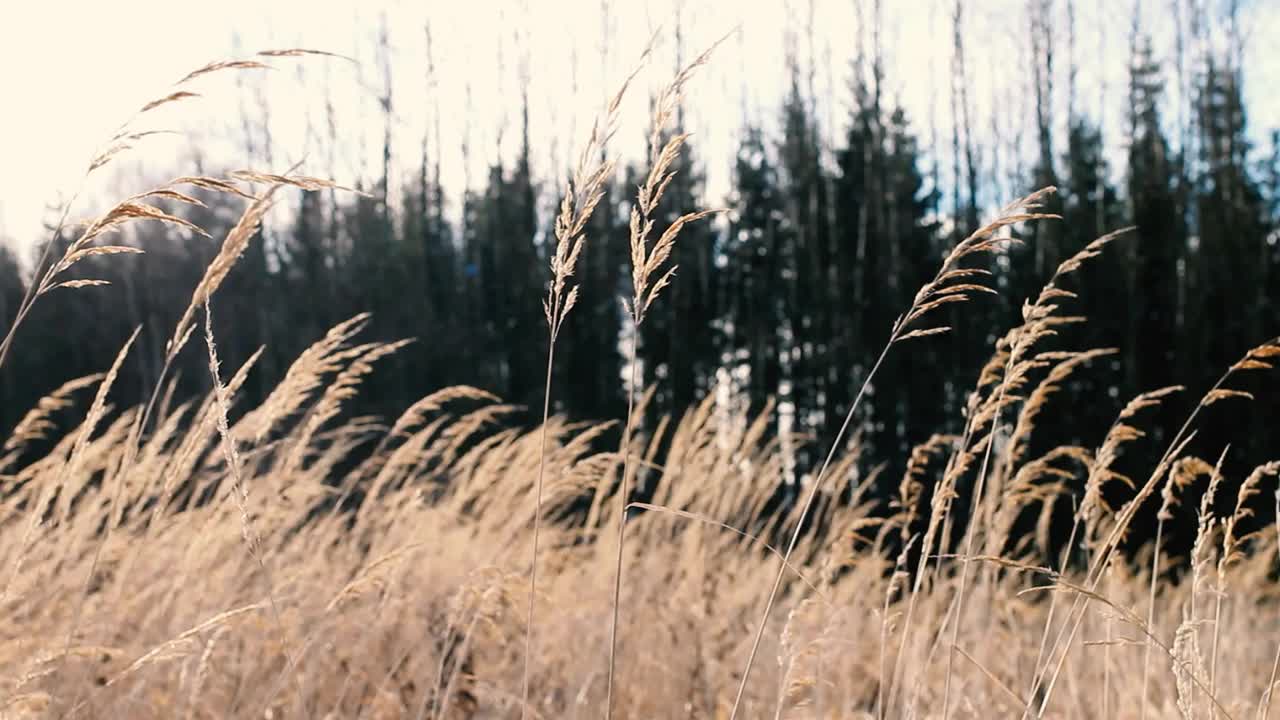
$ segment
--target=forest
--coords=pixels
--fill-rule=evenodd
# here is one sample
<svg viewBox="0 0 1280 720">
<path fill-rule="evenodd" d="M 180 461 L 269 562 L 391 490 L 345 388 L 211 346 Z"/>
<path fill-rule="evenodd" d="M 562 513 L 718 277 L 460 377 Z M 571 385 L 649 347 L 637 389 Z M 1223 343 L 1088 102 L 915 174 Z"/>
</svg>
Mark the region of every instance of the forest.
<svg viewBox="0 0 1280 720">
<path fill-rule="evenodd" d="M 1030 229 L 1026 242 L 993 260 L 1000 293 L 956 314 L 956 333 L 914 348 L 882 372 L 857 420 L 868 466 L 904 453 L 937 430 L 955 431 L 968 387 L 995 340 L 1060 260 L 1099 236 L 1132 224 L 1137 232 L 1107 251 L 1110 259 L 1076 278 L 1082 326 L 1061 330 L 1065 346 L 1114 348 L 1087 385 L 1075 382 L 1062 402 L 1063 441 L 1078 441 L 1077 428 L 1097 428 L 1127 396 L 1166 385 L 1208 386 L 1232 357 L 1280 327 L 1273 274 L 1280 260 L 1280 142 L 1254 148 L 1243 103 L 1239 40 L 1211 44 L 1188 33 L 1173 81 L 1135 13 L 1130 38 L 1124 126 L 1105 128 L 1071 103 L 1054 106 L 1062 64 L 1076 61 L 1074 29 L 1054 27 L 1030 12 L 1031 82 L 1036 126 L 1017 130 L 1018 140 L 1036 146 L 1034 166 L 1013 168 L 1001 202 L 1039 187 L 1058 187 L 1049 207 L 1064 220 Z M 872 46 L 850 60 L 852 111 L 836 144 L 827 147 L 814 130 L 812 85 L 794 57 L 777 136 L 743 125 L 728 197 L 704 197 L 696 135 L 689 141 L 659 226 L 697 207 L 725 209 L 714 221 L 689 226 L 675 258 L 681 280 L 644 326 L 642 384 L 655 386 L 651 417 L 679 413 L 713 391 L 754 410 L 773 397 L 789 430 L 829 439 L 899 311 L 947 250 L 983 218 L 974 134 L 958 122 L 951 138 L 930 137 L 882 92 L 880 48 Z M 228 356 L 242 358 L 266 346 L 248 397 L 263 397 L 296 353 L 341 320 L 369 311 L 376 338 L 419 340 L 387 359 L 361 395 L 362 410 L 387 414 L 403 399 L 460 383 L 483 388 L 514 404 L 537 407 L 542 384 L 542 312 L 550 221 L 560 182 L 532 175 L 527 126 L 513 159 L 496 159 L 476 185 L 450 195 L 442 188 L 433 137 L 415 147 L 392 147 L 389 112 L 380 161 L 386 174 L 354 193 L 297 191 L 296 213 L 265 230 L 223 290 L 228 326 L 221 334 Z M 74 268 L 75 277 L 108 279 L 117 290 L 59 294 L 42 303 L 24 331 L 33 350 L 11 359 L 0 377 L 0 426 L 11 427 L 34 402 L 66 379 L 102 369 L 134 325 L 145 327 L 139 352 L 123 382 L 145 387 L 157 376 L 163 333 L 216 248 L 200 239 L 174 239 L 167 227 L 133 227 L 128 242 L 147 251 L 136 258 L 96 258 Z M 554 410 L 583 421 L 617 417 L 624 408 L 624 317 L 616 299 L 626 294 L 626 203 L 640 171 L 633 163 L 611 178 L 588 233 L 596 239 L 583 259 L 580 315 L 564 329 Z M 1253 412 L 1222 419 L 1240 457 L 1254 459 L 1277 408 L 1263 399 Z M 958 118 L 967 112 L 962 6 L 955 5 L 951 102 Z M 21 262 L 3 257 L 0 308 L 11 318 L 25 289 Z M 214 205 L 193 211 L 192 220 L 218 238 L 234 220 L 235 209 Z M 393 153 L 419 160 L 413 176 L 389 182 Z M 1170 108 L 1162 93 L 1168 82 L 1187 83 L 1189 107 Z M 1103 132 L 1123 138 L 1123 154 L 1108 154 Z M 187 372 L 181 395 L 201 389 L 199 374 Z M 1069 129 L 1063 142 L 1050 127 L 1065 112 Z M 461 196 L 460 224 L 445 203 Z M 1209 27 L 1207 18 L 1191 18 L 1191 29 Z"/>
<path fill-rule="evenodd" d="M 1088 385 L 1073 387 L 1062 414 L 1064 441 L 1079 441 L 1073 428 L 1097 428 L 1127 396 L 1166 385 L 1208 386 L 1234 355 L 1280 328 L 1273 274 L 1280 260 L 1280 143 L 1257 149 L 1249 139 L 1238 38 L 1218 46 L 1188 34 L 1175 82 L 1188 84 L 1190 108 L 1170 108 L 1162 94 L 1173 64 L 1155 57 L 1140 15 L 1132 17 L 1128 86 L 1121 96 L 1127 125 L 1104 130 L 1123 137 L 1123 155 L 1108 155 L 1098 120 L 1071 106 L 1052 105 L 1073 28 L 1055 28 L 1030 12 L 1031 80 L 1036 126 L 1017 130 L 1021 141 L 1035 144 L 1037 161 L 1011 171 L 1016 194 L 1055 185 L 1049 208 L 1064 220 L 1030 230 L 1025 242 L 996 259 L 1000 294 L 956 314 L 956 333 L 916 348 L 882 372 L 858 420 L 869 464 L 898 457 L 937 430 L 955 431 L 968 387 L 995 340 L 1060 260 L 1104 234 L 1132 224 L 1137 232 L 1107 252 L 1113 259 L 1077 277 L 1083 326 L 1062 330 L 1065 346 L 1115 348 Z M 899 311 L 957 239 L 978 226 L 982 214 L 973 133 L 958 122 L 951 138 L 929 137 L 881 92 L 881 48 L 871 47 L 850 60 L 852 110 L 838 143 L 827 148 L 816 134 L 811 85 L 794 57 L 777 137 L 744 125 L 727 198 L 704 197 L 696 136 L 689 141 L 659 226 L 697 207 L 724 208 L 717 221 L 690 226 L 675 258 L 681 279 L 644 327 L 642 384 L 655 386 L 651 415 L 678 414 L 715 390 L 754 410 L 774 397 L 791 430 L 829 439 Z M 532 176 L 527 126 L 513 160 L 496 159 L 477 185 L 462 190 L 461 223 L 450 222 L 433 143 L 393 148 L 389 126 L 380 152 L 384 175 L 355 193 L 298 191 L 296 212 L 253 244 L 222 294 L 234 321 L 221 335 L 228 355 L 241 358 L 266 346 L 249 397 L 263 397 L 295 354 L 341 320 L 369 311 L 376 338 L 419 340 L 385 361 L 362 394 L 363 410 L 388 414 L 401 399 L 456 384 L 479 386 L 512 403 L 535 408 L 542 388 L 542 312 L 551 207 L 558 202 L 559 181 Z M 215 249 L 208 242 L 175 240 L 168 228 L 138 226 L 128 241 L 147 252 L 137 258 L 85 261 L 73 277 L 108 279 L 118 290 L 58 295 L 41 304 L 28 326 L 30 351 L 11 360 L 0 378 L 0 427 L 11 427 L 36 400 L 67 378 L 101 370 L 134 325 L 146 328 L 129 382 L 145 387 L 158 373 L 161 337 Z M 626 294 L 626 203 L 640 170 L 631 164 L 612 177 L 588 234 L 597 239 L 583 259 L 581 315 L 565 328 L 555 409 L 581 421 L 617 417 L 624 408 L 623 314 L 615 300 Z M 1224 434 L 1247 459 L 1277 408 L 1264 400 L 1254 413 L 1224 419 Z M 962 5 L 955 4 L 951 99 L 958 118 L 967 112 Z M 19 261 L 5 256 L 0 309 L 11 318 L 25 289 Z M 236 210 L 213 205 L 189 218 L 216 238 L 233 222 Z M 393 151 L 420 160 L 412 177 L 389 183 Z M 1065 144 L 1050 128 L 1062 112 L 1069 118 Z M 198 373 L 188 373 L 184 394 L 201 389 Z M 1191 19 L 1191 29 L 1209 27 L 1204 17 Z M 955 165 L 940 166 L 945 149 Z"/>
</svg>

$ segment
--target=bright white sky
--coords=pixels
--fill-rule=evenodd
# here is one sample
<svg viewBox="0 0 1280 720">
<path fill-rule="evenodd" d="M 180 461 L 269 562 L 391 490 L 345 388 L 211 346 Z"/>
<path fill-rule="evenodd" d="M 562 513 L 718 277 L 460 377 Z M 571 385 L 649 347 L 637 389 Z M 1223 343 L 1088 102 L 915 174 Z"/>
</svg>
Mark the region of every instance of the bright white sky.
<svg viewBox="0 0 1280 720">
<path fill-rule="evenodd" d="M 520 73 L 527 57 L 535 154 L 542 178 L 565 166 L 605 93 L 616 87 L 654 27 L 666 28 L 665 42 L 628 106 L 618 146 L 633 156 L 641 147 L 646 91 L 669 78 L 674 64 L 674 0 L 491 0 L 334 3 L 311 0 L 221 0 L 209 3 L 43 0 L 5 3 L 0 11 L 0 63 L 5 109 L 0 137 L 0 236 L 21 249 L 38 237 L 47 206 L 71 194 L 92 152 L 138 105 L 168 92 L 172 83 L 195 66 L 259 49 L 305 46 L 356 56 L 358 68 L 340 61 L 278 60 L 276 73 L 214 75 L 194 88 L 206 97 L 155 116 L 147 127 L 194 129 L 195 138 L 155 138 L 118 171 L 97 177 L 80 212 L 90 211 L 94 198 L 116 198 L 142 188 L 144 172 L 152 181 L 190 170 L 190 147 L 200 145 L 211 163 L 281 169 L 306 156 L 305 170 L 347 182 L 374 175 L 380 162 L 381 118 L 375 101 L 382 85 L 375 42 L 382 14 L 389 18 L 396 142 L 417 152 L 438 103 L 446 186 L 458 190 L 464 178 L 483 179 L 483 166 L 500 152 L 496 139 L 505 113 L 507 125 L 502 151 L 510 153 L 518 139 Z M 859 35 L 855 0 L 790 0 L 747 2 L 684 0 L 686 58 L 736 26 L 741 27 L 690 89 L 690 117 L 713 201 L 723 198 L 742 111 L 772 127 L 786 82 L 783 27 L 796 28 L 802 63 L 814 55 L 821 118 L 839 132 L 849 106 L 850 65 Z M 921 0 L 909 3 L 885 2 L 884 36 L 891 96 L 904 103 L 924 141 L 935 117 L 941 138 L 949 138 L 950 0 Z M 1028 57 L 1025 0 L 970 2 L 966 16 L 973 113 L 979 127 L 1023 125 L 1030 111 Z M 1129 0 L 1077 0 L 1080 106 L 1095 114 L 1102 98 L 1113 143 L 1119 141 L 1131 7 Z M 1280 2 L 1243 2 L 1250 123 L 1256 137 L 1280 125 L 1280 55 L 1266 39 L 1280 37 Z M 258 127 L 263 97 L 268 108 L 274 168 L 246 156 L 242 119 L 246 111 Z M 1141 0 L 1158 48 L 1172 79 L 1170 0 Z M 1067 61 L 1064 1 L 1058 0 L 1058 89 L 1065 93 Z M 438 85 L 427 86 L 424 25 L 432 26 Z M 338 148 L 326 141 L 325 92 L 337 107 Z M 805 39 L 810 6 L 814 16 L 814 48 Z M 464 137 L 472 149 L 469 169 L 461 160 Z M 607 6 L 610 46 L 601 58 Z"/>
</svg>

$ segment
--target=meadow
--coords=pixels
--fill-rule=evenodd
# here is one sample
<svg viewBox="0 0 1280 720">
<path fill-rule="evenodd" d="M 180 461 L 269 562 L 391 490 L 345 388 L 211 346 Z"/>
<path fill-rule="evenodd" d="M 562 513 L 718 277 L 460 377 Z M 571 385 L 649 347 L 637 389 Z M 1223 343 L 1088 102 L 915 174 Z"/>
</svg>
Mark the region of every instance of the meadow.
<svg viewBox="0 0 1280 720">
<path fill-rule="evenodd" d="M 100 374 L 70 380 L 31 409 L 4 442 L 0 471 L 0 718 L 80 718 L 1268 718 L 1280 660 L 1275 574 L 1280 525 L 1256 522 L 1272 515 L 1280 463 L 1262 464 L 1243 478 L 1225 479 L 1223 456 L 1196 457 L 1187 451 L 1208 406 L 1252 402 L 1239 378 L 1269 372 L 1280 354 L 1276 339 L 1245 348 L 1212 388 L 1154 388 L 1127 401 L 1097 447 L 1062 445 L 1042 451 L 1032 442 L 1055 394 L 1108 348 L 1045 349 L 1060 327 L 1080 322 L 1064 280 L 1097 262 L 1127 231 L 1118 227 L 1060 263 L 970 384 L 962 434 L 937 434 L 911 451 L 902 477 L 857 473 L 859 446 L 849 423 L 784 503 L 777 500 L 789 454 L 812 439 L 780 436 L 770 422 L 773 406 L 750 412 L 723 408 L 714 397 L 650 427 L 641 422 L 650 393 L 632 381 L 628 416 L 590 424 L 551 413 L 556 341 L 577 316 L 577 261 L 597 241 L 585 231 L 614 166 L 608 151 L 625 83 L 588 135 L 556 216 L 544 309 L 547 365 L 542 424 L 530 428 L 504 422 L 517 409 L 484 390 L 462 385 L 406 400 L 398 418 L 364 417 L 345 412 L 382 360 L 404 350 L 405 342 L 368 340 L 364 314 L 335 326 L 299 355 L 263 403 L 246 407 L 239 396 L 257 357 L 224 367 L 213 328 L 219 288 L 251 242 L 280 188 L 346 191 L 329 180 L 286 171 L 185 177 L 126 199 L 68 233 L 66 252 L 43 260 L 0 349 L 0 360 L 23 353 L 22 323 L 48 293 L 114 291 L 63 273 L 85 259 L 138 252 L 108 238 L 134 223 L 157 222 L 197 231 L 174 207 L 201 204 L 202 193 L 237 197 L 244 208 L 168 337 L 159 383 L 141 399 L 112 392 L 138 333 Z M 974 263 L 1014 244 L 1013 227 L 1062 221 L 1043 209 L 1047 187 L 1013 202 L 957 243 L 891 328 L 861 387 L 871 388 L 877 369 L 946 332 L 946 313 L 995 291 L 992 274 Z M 626 300 L 633 344 L 648 312 L 680 278 L 671 260 L 684 226 L 709 221 L 712 210 L 688 213 L 659 233 L 653 227 L 686 135 L 663 135 L 707 53 L 676 74 L 654 102 L 649 158 L 629 215 L 632 294 Z M 1175 400 L 1187 412 L 1155 450 L 1160 460 L 1137 476 L 1113 469 L 1127 448 L 1150 443 L 1147 414 Z M 1194 487 L 1198 530 L 1190 556 L 1165 553 L 1162 525 Z M 168 368 L 182 352 L 200 356 L 210 390 L 193 400 L 172 397 Z M 188 77 L 235 71 L 311 51 L 287 50 L 199 68 Z M 95 173 L 140 139 L 128 122 L 88 167 Z M 1133 538 L 1134 517 L 1158 506 L 1156 537 Z M 1051 540 L 1052 513 L 1072 507 L 1069 541 Z M 181 85 L 140 111 L 185 101 Z M 621 445 L 602 449 L 599 440 L 619 430 Z"/>
</svg>

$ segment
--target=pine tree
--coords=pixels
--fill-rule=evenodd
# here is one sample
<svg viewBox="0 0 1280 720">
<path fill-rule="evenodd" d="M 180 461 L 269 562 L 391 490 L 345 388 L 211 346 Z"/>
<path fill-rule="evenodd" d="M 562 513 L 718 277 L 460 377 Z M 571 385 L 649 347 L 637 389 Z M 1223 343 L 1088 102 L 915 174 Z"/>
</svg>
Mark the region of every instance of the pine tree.
<svg viewBox="0 0 1280 720">
<path fill-rule="evenodd" d="M 1250 144 L 1246 134 L 1246 118 L 1241 94 L 1240 71 L 1231 56 L 1219 59 L 1209 58 L 1199 83 L 1200 176 L 1195 184 L 1198 227 L 1198 265 L 1202 275 L 1201 284 L 1188 302 L 1202 312 L 1201 330 L 1203 367 L 1216 370 L 1234 362 L 1243 351 L 1276 334 L 1275 248 L 1268 244 L 1268 221 L 1265 197 L 1248 164 Z M 1215 425 L 1216 440 L 1225 443 L 1240 438 L 1267 438 L 1280 409 L 1264 385 L 1248 386 L 1262 399 L 1242 412 L 1231 414 Z"/>
<path fill-rule="evenodd" d="M 736 393 L 743 393 L 753 409 L 762 407 L 767 398 L 778 395 L 783 376 L 782 356 L 785 350 L 785 296 L 783 207 L 777 172 L 770 158 L 762 131 L 754 126 L 746 129 L 735 158 L 734 175 L 735 187 L 729 202 L 731 210 L 728 233 L 716 260 L 721 280 L 719 306 L 724 309 L 720 321 L 720 358 L 731 378 L 731 386 Z"/>
<path fill-rule="evenodd" d="M 1174 346 L 1187 324 L 1182 317 L 1179 296 L 1183 281 L 1178 267 L 1188 262 L 1185 214 L 1178 194 L 1174 162 L 1161 128 L 1159 105 L 1162 88 L 1158 64 L 1153 60 L 1149 38 L 1141 37 L 1138 41 L 1130 71 L 1129 108 L 1128 192 L 1132 220 L 1138 229 L 1134 241 L 1135 262 L 1129 319 L 1133 351 L 1125 360 L 1131 372 L 1130 388 L 1143 391 L 1185 381 L 1188 376 L 1179 374 L 1175 359 L 1197 363 L 1201 361 L 1191 348 Z"/>
<path fill-rule="evenodd" d="M 17 260 L 4 238 L 0 238 L 0 332 L 7 332 L 16 316 L 26 289 Z M 22 386 L 30 383 L 18 383 L 18 376 L 6 368 L 5 373 L 0 373 L 0 428 L 9 428 L 19 421 L 28 404 L 24 401 L 28 398 L 20 398 L 16 392 Z M 14 356 L 15 363 L 18 357 Z"/>
<path fill-rule="evenodd" d="M 556 371 L 562 377 L 554 383 L 561 389 L 563 408 L 571 418 L 601 420 L 619 417 L 626 411 L 622 391 L 623 359 L 620 347 L 620 331 L 623 323 L 619 298 L 624 295 L 624 270 L 629 262 L 626 216 L 619 208 L 626 200 L 623 190 L 614 183 L 607 183 L 603 197 L 589 221 L 583 253 L 577 266 L 579 299 L 574 311 L 574 321 L 566 324 L 557 351 L 558 361 Z M 635 183 L 627 182 L 623 187 L 635 187 Z"/>
<path fill-rule="evenodd" d="M 642 356 L 649 365 L 645 382 L 657 383 L 653 408 L 659 414 L 680 414 L 707 393 L 718 366 L 714 336 L 711 330 L 716 317 L 712 279 L 712 260 L 715 245 L 714 228 L 708 221 L 685 226 L 672 254 L 672 264 L 677 267 L 676 278 L 664 293 L 663 301 L 654 305 L 641 329 Z M 703 209 L 702 176 L 696 165 L 696 148 L 687 140 L 674 167 L 677 174 L 666 190 L 652 234 L 657 238 L 681 215 Z M 673 132 L 683 132 L 679 117 Z"/>
<path fill-rule="evenodd" d="M 1127 313 L 1115 312 L 1116 304 L 1134 296 L 1128 259 L 1134 256 L 1139 238 L 1126 237 L 1108 247 L 1103 258 L 1088 265 L 1065 281 L 1078 297 L 1070 301 L 1073 312 L 1085 316 L 1086 322 L 1060 328 L 1065 348 L 1117 348 L 1120 354 L 1106 363 L 1094 363 L 1092 372 L 1078 373 L 1069 383 L 1077 398 L 1129 397 L 1145 389 L 1127 385 L 1122 370 L 1139 352 L 1130 330 Z M 1117 190 L 1109 180 L 1102 133 L 1087 117 L 1075 116 L 1070 122 L 1060 191 L 1063 252 L 1073 253 L 1105 234 L 1119 229 L 1128 223 Z M 1078 402 L 1070 414 L 1047 413 L 1041 416 L 1039 436 L 1053 442 L 1097 443 L 1101 437 L 1079 435 L 1082 427 L 1088 432 L 1107 427 L 1114 418 L 1114 408 L 1105 402 Z"/>
<path fill-rule="evenodd" d="M 813 117 L 801 92 L 798 71 L 793 66 L 790 92 L 783 106 L 783 136 L 778 150 L 783 212 L 780 261 L 783 265 L 784 344 L 790 358 L 783 366 L 784 381 L 791 388 L 779 399 L 794 403 L 800 431 L 822 433 L 830 429 L 831 419 L 839 409 L 831 407 L 832 389 L 852 368 L 841 356 L 832 338 L 849 336 L 841 330 L 844 314 L 835 308 L 847 309 L 857 300 L 842 291 L 841 281 L 851 279 L 847 257 L 843 266 L 834 252 L 828 219 L 829 183 L 821 163 L 821 150 Z M 809 458 L 800 457 L 802 467 Z"/>
<path fill-rule="evenodd" d="M 1195 300 L 1205 308 L 1207 324 L 1219 334 L 1206 359 L 1214 368 L 1232 362 L 1232 357 L 1264 338 L 1263 318 L 1269 316 L 1272 299 L 1267 291 L 1269 249 L 1267 243 L 1265 199 L 1246 166 L 1249 150 L 1238 72 L 1227 63 L 1210 60 L 1200 85 L 1202 115 L 1200 121 L 1203 176 L 1198 184 L 1198 208 L 1200 261 L 1206 275 L 1202 295 Z"/>
<path fill-rule="evenodd" d="M 905 112 L 899 107 L 890 116 L 886 126 L 887 144 L 886 240 L 896 246 L 897 270 L 901 277 L 891 301 L 898 308 L 890 311 L 894 316 L 910 304 L 916 289 L 932 279 L 943 255 L 939 243 L 936 211 L 939 198 L 935 191 L 927 190 L 921 167 L 919 146 Z M 894 435 L 896 455 L 905 458 L 910 447 L 926 440 L 929 435 L 939 431 L 957 407 L 947 407 L 948 395 L 945 379 L 955 366 L 960 347 L 973 347 L 972 338 L 958 338 L 953 335 L 914 347 L 899 356 L 900 374 L 897 408 L 898 426 Z M 882 332 L 887 333 L 892 320 L 886 319 L 890 324 L 882 324 Z"/>
<path fill-rule="evenodd" d="M 474 303 L 479 316 L 474 327 L 479 343 L 473 356 L 483 367 L 479 381 L 511 402 L 526 405 L 535 401 L 542 379 L 536 349 L 542 344 L 543 322 L 540 307 L 541 290 L 537 269 L 541 266 L 537 243 L 537 223 L 534 187 L 529 165 L 528 146 L 526 142 L 514 167 L 509 172 L 500 161 L 491 165 L 488 184 L 482 197 L 469 199 L 473 219 L 473 235 L 468 240 L 466 272 L 472 281 L 469 302 Z"/>
<path fill-rule="evenodd" d="M 1032 71 L 1037 157 L 1032 171 L 1034 188 L 1059 185 L 1054 146 L 1053 120 L 1054 116 L 1055 39 L 1052 15 L 1054 0 L 1033 0 L 1029 14 L 1031 25 L 1029 34 L 1032 54 Z M 1033 223 L 1025 230 L 1031 235 L 1026 246 L 1011 253 L 1014 263 L 1009 299 L 1016 310 L 1024 300 L 1033 300 L 1040 287 L 1047 281 L 1062 258 L 1062 227 L 1059 222 Z M 1048 198 L 1047 209 L 1052 212 L 1060 212 L 1061 197 Z"/>
<path fill-rule="evenodd" d="M 450 228 L 444 217 L 444 193 L 438 178 L 438 161 L 432 166 L 428 144 L 424 138 L 422 155 L 416 179 L 405 188 L 402 242 L 405 260 L 406 292 L 399 309 L 404 333 L 426 340 L 404 350 L 409 378 L 417 378 L 415 392 L 427 392 L 436 387 L 465 381 L 458 370 L 468 361 L 460 352 L 463 345 L 456 310 L 460 301 L 460 268 Z"/>
<path fill-rule="evenodd" d="M 939 198 L 935 191 L 927 191 L 919 160 L 919 148 L 904 111 L 898 108 L 883 118 L 877 101 L 871 93 L 858 93 L 859 102 L 838 159 L 840 174 L 836 184 L 838 265 L 842 273 L 841 284 L 853 302 L 848 333 L 839 337 L 840 354 L 849 356 L 834 393 L 837 405 L 849 402 L 871 355 L 882 346 L 899 311 L 910 304 L 912 293 L 932 276 L 940 257 L 936 224 L 930 219 Z M 919 441 L 938 428 L 946 414 L 942 359 L 937 350 L 945 345 L 918 346 L 882 367 L 866 407 L 872 431 L 866 441 L 879 458 L 902 454 L 909 442 Z"/>
</svg>

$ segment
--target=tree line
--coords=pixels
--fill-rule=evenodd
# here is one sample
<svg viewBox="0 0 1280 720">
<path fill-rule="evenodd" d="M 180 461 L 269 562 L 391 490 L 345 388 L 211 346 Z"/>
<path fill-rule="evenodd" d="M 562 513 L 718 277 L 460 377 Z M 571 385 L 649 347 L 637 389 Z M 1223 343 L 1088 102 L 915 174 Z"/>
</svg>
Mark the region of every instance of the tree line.
<svg viewBox="0 0 1280 720">
<path fill-rule="evenodd" d="M 1269 157 L 1249 142 L 1239 44 L 1177 64 L 1178 82 L 1192 89 L 1172 110 L 1165 96 L 1167 74 L 1138 15 L 1132 22 L 1124 127 L 1106 127 L 1076 106 L 1074 84 L 1066 107 L 1055 104 L 1056 56 L 1064 44 L 1047 18 L 1051 0 L 1035 0 L 1028 14 L 1034 125 L 1018 132 L 1036 147 L 1035 164 L 1012 172 L 1024 190 L 1057 185 L 1051 207 L 1063 220 L 1027 228 L 1023 244 L 991 261 L 1001 295 L 948 310 L 950 334 L 917 342 L 884 365 L 856 422 L 866 468 L 902 466 L 912 446 L 962 426 L 966 396 L 996 341 L 1062 260 L 1099 236 L 1130 224 L 1137 230 L 1072 280 L 1072 311 L 1089 320 L 1061 328 L 1062 348 L 1108 347 L 1118 351 L 1072 381 L 1041 422 L 1046 443 L 1097 443 L 1125 401 L 1140 392 L 1177 383 L 1199 393 L 1248 348 L 1280 330 L 1276 276 L 1280 263 L 1280 134 L 1273 134 Z M 770 409 L 773 432 L 831 438 L 896 318 L 952 245 L 982 222 L 986 195 L 968 90 L 963 6 L 953 9 L 952 137 L 930 137 L 889 97 L 880 42 L 858 49 L 849 74 L 852 109 L 836 142 L 823 137 L 800 63 L 792 60 L 777 133 L 744 119 L 728 198 L 706 198 L 696 137 L 668 194 L 664 222 L 708 205 L 727 209 L 717 221 L 686 227 L 676 250 L 677 279 L 641 329 L 643 384 L 653 386 L 648 427 L 716 392 L 720 401 Z M 545 293 L 551 217 L 541 210 L 561 186 L 532 172 L 527 96 L 516 158 L 493 160 L 481 182 L 462 193 L 461 223 L 450 222 L 440 170 L 441 139 L 393 147 L 389 90 L 381 178 L 356 193 L 301 193 L 287 222 L 269 224 L 219 292 L 216 334 L 228 363 L 266 347 L 244 391 L 252 400 L 266 395 L 300 351 L 341 320 L 369 311 L 377 336 L 418 341 L 383 361 L 362 390 L 355 412 L 390 415 L 429 391 L 453 384 L 475 385 L 530 409 L 539 406 L 547 330 L 539 301 Z M 109 279 L 115 287 L 55 295 L 35 309 L 0 377 L 0 426 L 11 427 L 38 399 L 69 378 L 103 370 L 134 326 L 144 326 L 119 393 L 151 387 L 167 335 L 217 245 L 144 228 L 127 237 L 145 256 L 80 263 L 75 276 Z M 581 297 L 559 343 L 554 410 L 580 420 L 620 418 L 624 413 L 623 311 L 618 300 L 629 292 L 627 213 L 640 170 L 624 166 L 611 181 L 592 222 L 579 272 Z M 1260 380 L 1256 405 L 1223 415 L 1198 442 L 1231 443 L 1241 463 L 1267 453 L 1280 404 Z M 9 251 L 0 254 L 0 316 L 10 321 L 24 289 L 20 265 Z M 239 214 L 226 199 L 213 198 L 190 217 L 218 238 Z M 174 380 L 174 399 L 207 390 L 196 352 Z M 1152 433 L 1174 431 L 1181 409 L 1167 403 Z M 393 182 L 391 169 L 412 155 L 416 172 L 405 182 Z M 797 472 L 814 463 L 802 443 L 794 454 Z M 1068 130 L 1062 147 L 1051 128 L 1065 112 Z M 1069 29 L 1069 80 L 1075 79 L 1074 27 Z M 1123 138 L 1121 155 L 1107 152 L 1116 137 Z"/>
</svg>

